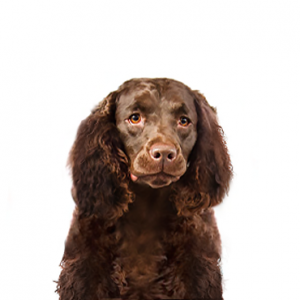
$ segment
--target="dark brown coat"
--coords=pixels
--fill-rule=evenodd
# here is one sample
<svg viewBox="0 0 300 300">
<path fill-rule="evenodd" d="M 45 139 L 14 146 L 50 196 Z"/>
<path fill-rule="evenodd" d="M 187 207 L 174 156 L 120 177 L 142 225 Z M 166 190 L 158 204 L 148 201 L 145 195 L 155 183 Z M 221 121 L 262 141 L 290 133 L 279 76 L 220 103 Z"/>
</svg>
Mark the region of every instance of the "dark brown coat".
<svg viewBox="0 0 300 300">
<path fill-rule="evenodd" d="M 222 130 L 217 121 L 216 110 L 209 105 L 203 95 L 174 80 L 168 79 L 134 79 L 124 83 L 118 90 L 109 94 L 80 125 L 75 142 L 70 154 L 69 163 L 72 171 L 73 187 L 72 192 L 76 205 L 61 264 L 62 269 L 57 288 L 61 300 L 94 300 L 111 298 L 124 299 L 222 299 L 222 287 L 220 267 L 221 243 L 212 207 L 220 203 L 228 190 L 232 174 L 232 168 Z"/>
</svg>

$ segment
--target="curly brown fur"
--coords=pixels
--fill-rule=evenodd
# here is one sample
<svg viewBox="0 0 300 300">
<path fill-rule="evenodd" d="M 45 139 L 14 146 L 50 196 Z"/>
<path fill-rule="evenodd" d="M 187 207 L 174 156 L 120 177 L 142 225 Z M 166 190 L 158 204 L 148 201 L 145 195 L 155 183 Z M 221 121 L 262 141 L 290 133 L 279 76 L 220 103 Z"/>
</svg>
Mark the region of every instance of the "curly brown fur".
<svg viewBox="0 0 300 300">
<path fill-rule="evenodd" d="M 61 300 L 136 299 L 222 299 L 222 287 L 220 267 L 221 243 L 212 207 L 220 203 L 228 191 L 232 173 L 232 168 L 222 130 L 217 121 L 216 110 L 209 105 L 203 95 L 174 80 L 168 79 L 143 79 L 128 80 L 116 91 L 108 95 L 79 126 L 78 133 L 69 158 L 73 182 L 72 194 L 76 205 L 61 264 L 62 270 L 58 281 L 57 290 Z"/>
</svg>

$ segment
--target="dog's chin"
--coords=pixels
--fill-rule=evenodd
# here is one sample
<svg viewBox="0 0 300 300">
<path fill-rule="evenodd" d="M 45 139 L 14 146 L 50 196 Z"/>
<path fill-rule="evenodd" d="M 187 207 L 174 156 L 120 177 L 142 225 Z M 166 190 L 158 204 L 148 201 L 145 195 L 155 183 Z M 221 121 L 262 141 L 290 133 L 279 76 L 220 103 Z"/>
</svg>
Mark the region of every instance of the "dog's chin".
<svg viewBox="0 0 300 300">
<path fill-rule="evenodd" d="M 170 185 L 173 181 L 171 180 L 164 180 L 157 178 L 153 179 L 152 181 L 148 180 L 149 181 L 145 181 L 143 182 L 151 187 L 151 188 L 156 189 L 162 188 Z"/>
<path fill-rule="evenodd" d="M 157 173 L 159 174 L 147 175 L 139 176 L 139 177 L 132 174 L 131 173 L 131 177 L 132 181 L 138 184 L 145 184 L 149 186 L 154 189 L 158 189 L 161 188 L 168 186 L 172 183 L 178 181 L 180 178 L 180 176 L 174 176 L 163 173 Z"/>
</svg>

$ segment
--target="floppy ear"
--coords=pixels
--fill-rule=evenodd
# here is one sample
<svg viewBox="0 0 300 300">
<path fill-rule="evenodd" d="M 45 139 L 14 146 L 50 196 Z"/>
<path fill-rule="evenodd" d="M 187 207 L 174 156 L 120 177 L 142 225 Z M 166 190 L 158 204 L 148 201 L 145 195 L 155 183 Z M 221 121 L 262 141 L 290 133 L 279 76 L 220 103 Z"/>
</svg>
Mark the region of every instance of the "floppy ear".
<svg viewBox="0 0 300 300">
<path fill-rule="evenodd" d="M 179 214 L 188 214 L 219 204 L 222 200 L 229 189 L 229 185 L 233 174 L 231 162 L 230 158 L 224 137 L 224 131 L 218 123 L 216 109 L 210 106 L 204 96 L 197 91 L 192 91 L 196 108 L 198 118 L 197 129 L 197 140 L 191 153 L 189 159 L 189 167 L 180 184 L 175 187 L 177 195 L 174 200 Z"/>
<path fill-rule="evenodd" d="M 204 193 L 209 196 L 209 206 L 213 206 L 220 203 L 229 189 L 229 185 L 233 174 L 231 162 L 230 158 L 224 137 L 224 133 L 222 128 L 218 123 L 216 109 L 210 106 L 204 96 L 197 91 L 193 91 L 195 97 L 195 101 L 198 117 L 198 125 L 197 123 L 198 136 L 192 159 L 194 160 L 191 164 L 195 177 L 199 192 Z"/>
<path fill-rule="evenodd" d="M 129 178 L 127 164 L 128 160 L 123 150 L 123 145 L 119 137 L 118 131 L 115 125 L 115 119 L 116 99 L 118 96 L 118 92 L 112 92 L 92 111 L 91 115 L 81 122 L 78 130 L 76 139 L 71 150 L 68 163 L 71 169 L 73 182 L 72 194 L 78 209 L 79 217 L 86 217 L 94 214 L 106 220 L 113 220 L 121 216 L 128 206 L 131 201 L 131 194 L 128 190 Z"/>
</svg>

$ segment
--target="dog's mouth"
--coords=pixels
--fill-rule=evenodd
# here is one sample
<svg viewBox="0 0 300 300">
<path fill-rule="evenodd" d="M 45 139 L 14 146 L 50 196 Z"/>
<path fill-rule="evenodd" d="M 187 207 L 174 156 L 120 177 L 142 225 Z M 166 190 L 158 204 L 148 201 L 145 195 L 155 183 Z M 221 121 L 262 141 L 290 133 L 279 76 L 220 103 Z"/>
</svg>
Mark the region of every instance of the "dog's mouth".
<svg viewBox="0 0 300 300">
<path fill-rule="evenodd" d="M 130 172 L 131 180 L 134 182 L 141 183 L 145 183 L 152 187 L 153 188 L 158 188 L 162 187 L 167 186 L 173 182 L 175 182 L 179 180 L 181 176 L 176 176 L 168 174 L 163 172 L 158 172 L 160 173 L 151 174 L 135 175 L 131 173 Z"/>
</svg>

